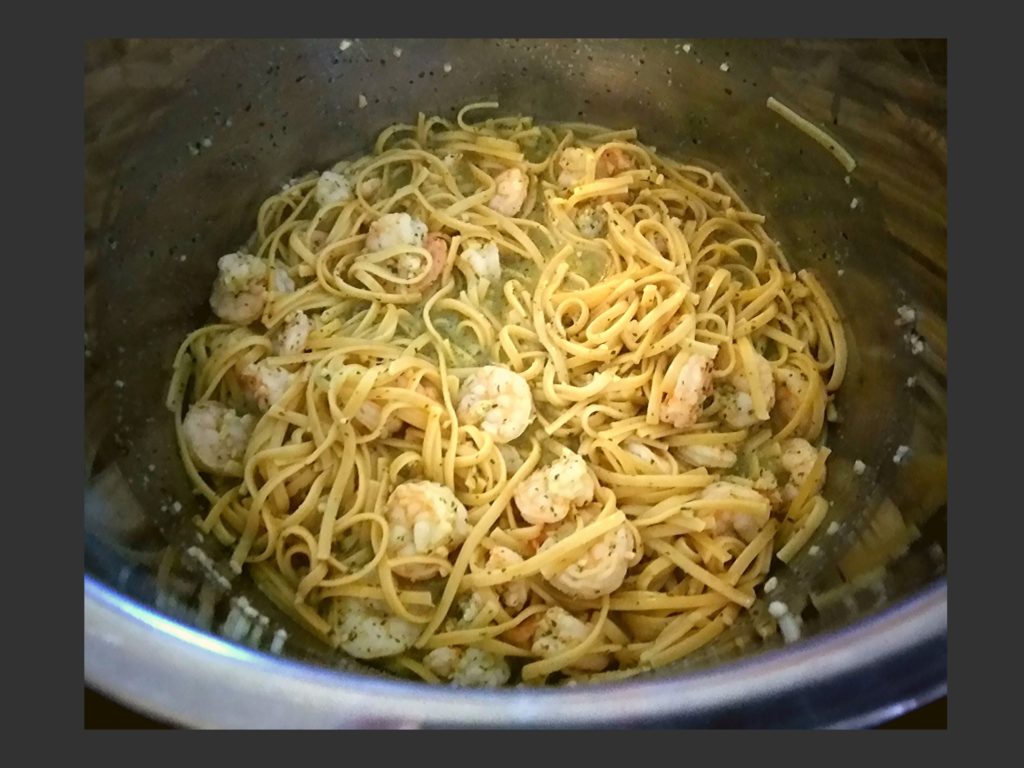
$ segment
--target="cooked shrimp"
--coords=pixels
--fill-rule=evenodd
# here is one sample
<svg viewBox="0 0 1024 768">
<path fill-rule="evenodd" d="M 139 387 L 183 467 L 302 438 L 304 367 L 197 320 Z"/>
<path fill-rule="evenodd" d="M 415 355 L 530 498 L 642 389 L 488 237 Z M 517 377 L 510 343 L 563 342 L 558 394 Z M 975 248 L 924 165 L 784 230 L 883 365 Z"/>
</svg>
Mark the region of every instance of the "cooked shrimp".
<svg viewBox="0 0 1024 768">
<path fill-rule="evenodd" d="M 503 215 L 513 217 L 519 213 L 526 199 L 530 180 L 520 168 L 510 168 L 500 173 L 495 179 L 496 185 L 496 191 L 488 203 L 490 208 Z"/>
<path fill-rule="evenodd" d="M 560 171 L 557 181 L 560 186 L 569 189 L 580 185 L 587 176 L 588 167 L 593 161 L 594 154 L 592 150 L 584 148 L 566 147 L 562 152 L 559 162 Z"/>
<path fill-rule="evenodd" d="M 383 188 L 383 182 L 381 178 L 365 178 L 360 184 L 356 191 L 360 194 L 368 201 L 374 201 L 378 192 Z"/>
<path fill-rule="evenodd" d="M 423 555 L 446 557 L 464 541 L 469 532 L 467 510 L 448 486 L 429 481 L 405 482 L 396 487 L 389 497 L 385 513 L 390 526 L 389 553 L 392 557 Z M 429 564 L 406 564 L 393 569 L 398 575 L 416 581 L 431 578 L 440 572 L 440 566 Z"/>
<path fill-rule="evenodd" d="M 443 679 L 448 680 L 456 685 L 471 687 L 497 687 L 505 684 L 511 676 L 510 668 L 504 659 L 477 648 L 442 647 L 434 649 L 424 656 L 423 662 L 426 667 Z"/>
<path fill-rule="evenodd" d="M 514 613 L 518 612 L 526 603 L 529 596 L 529 588 L 527 583 L 523 581 L 512 581 L 495 588 L 500 593 L 501 602 Z M 523 562 L 523 557 L 509 547 L 497 546 L 490 550 L 485 566 L 486 570 L 495 570 L 518 564 Z"/>
<path fill-rule="evenodd" d="M 390 437 L 402 428 L 403 423 L 393 412 L 382 426 L 383 408 L 375 402 L 367 400 L 357 410 L 354 416 L 354 420 L 372 432 L 381 426 L 381 437 Z"/>
<path fill-rule="evenodd" d="M 492 436 L 496 443 L 506 443 L 520 436 L 526 429 L 533 417 L 533 398 L 529 385 L 522 376 L 505 367 L 490 365 L 479 369 L 464 382 L 461 389 L 457 412 L 459 419 L 465 424 L 476 425 Z"/>
<path fill-rule="evenodd" d="M 604 177 L 613 176 L 621 172 L 635 168 L 635 163 L 633 157 L 624 151 L 618 148 L 611 148 L 602 153 L 598 161 L 596 169 L 598 178 Z"/>
<path fill-rule="evenodd" d="M 623 448 L 641 461 L 645 468 L 650 468 L 652 471 L 663 474 L 674 474 L 674 469 L 672 461 L 667 457 L 656 453 L 646 445 L 634 439 L 629 439 L 623 442 Z"/>
<path fill-rule="evenodd" d="M 248 442 L 256 423 L 255 417 L 249 414 L 240 416 L 232 409 L 216 401 L 200 401 L 191 406 L 183 421 L 183 431 L 189 454 L 199 469 L 212 473 L 230 476 L 241 476 L 243 471 L 242 461 Z"/>
<path fill-rule="evenodd" d="M 783 507 L 784 500 L 779 488 L 777 479 L 774 473 L 767 469 L 762 469 L 758 477 L 754 482 L 753 488 L 768 497 L 772 510 L 779 510 Z"/>
<path fill-rule="evenodd" d="M 279 355 L 292 355 L 299 354 L 305 350 L 308 337 L 312 329 L 312 322 L 304 312 L 297 311 L 289 314 L 285 319 L 284 325 L 274 340 L 274 352 Z"/>
<path fill-rule="evenodd" d="M 540 622 L 541 616 L 538 614 L 534 614 L 515 626 L 507 630 L 499 636 L 503 640 L 517 647 L 525 650 L 529 648 L 534 634 Z"/>
<path fill-rule="evenodd" d="M 753 401 L 750 394 L 750 385 L 741 362 L 737 359 L 735 369 L 728 379 L 734 391 L 726 394 L 723 409 L 723 415 L 727 423 L 736 428 L 743 428 L 751 426 L 761 421 L 754 412 Z M 767 410 L 771 410 L 775 402 L 775 383 L 770 363 L 756 351 L 754 353 L 758 379 L 761 387 Z"/>
<path fill-rule="evenodd" d="M 486 279 L 491 283 L 495 283 L 500 280 L 501 272 L 499 252 L 497 246 L 492 242 L 485 243 L 476 240 L 466 241 L 465 246 L 459 255 L 460 262 L 464 264 L 468 270 L 479 278 Z"/>
<path fill-rule="evenodd" d="M 416 287 L 426 287 L 433 284 L 443 273 L 447 263 L 449 243 L 439 232 L 428 232 L 423 246 L 431 255 L 431 265 L 426 274 L 416 283 Z"/>
<path fill-rule="evenodd" d="M 796 496 L 801 486 L 813 467 L 818 457 L 818 450 L 806 440 L 802 438 L 792 438 L 783 441 L 780 446 L 782 450 L 781 461 L 784 468 L 789 474 L 789 478 L 782 491 L 783 499 L 788 502 L 792 501 Z M 818 493 L 824 484 L 825 472 L 811 490 L 812 495 Z"/>
<path fill-rule="evenodd" d="M 660 415 L 662 421 L 678 428 L 686 427 L 696 422 L 700 415 L 704 401 L 711 391 L 713 384 L 712 374 L 713 359 L 700 354 L 692 354 L 682 367 L 674 384 L 669 384 L 672 388 L 661 408 Z"/>
<path fill-rule="evenodd" d="M 428 230 L 426 224 L 406 212 L 385 214 L 370 225 L 366 239 L 366 250 L 371 251 L 379 251 L 402 246 L 423 247 Z"/>
<path fill-rule="evenodd" d="M 631 561 L 635 554 L 633 537 L 628 527 L 624 524 L 607 533 L 595 542 L 574 562 L 561 568 L 543 568 L 541 574 L 550 584 L 568 596 L 580 599 L 593 599 L 610 594 L 622 585 Z M 575 525 L 564 525 L 561 530 L 546 539 L 538 552 L 542 552 L 576 530 Z"/>
<path fill-rule="evenodd" d="M 770 514 L 770 502 L 765 496 L 752 488 L 728 481 L 719 481 L 706 486 L 701 493 L 701 498 L 724 502 L 713 513 L 714 521 L 710 531 L 717 533 L 723 532 L 730 527 L 745 541 L 751 541 L 768 521 Z M 729 500 L 735 500 L 748 503 L 730 508 Z M 752 509 L 749 501 L 754 503 Z"/>
<path fill-rule="evenodd" d="M 520 514 L 527 522 L 535 524 L 550 524 L 563 520 L 572 509 L 580 507 L 593 500 L 597 486 L 583 458 L 567 448 L 563 448 L 561 457 L 545 467 L 534 471 L 516 489 L 513 497 Z"/>
<path fill-rule="evenodd" d="M 291 382 L 293 376 L 289 371 L 263 361 L 246 365 L 238 373 L 239 383 L 243 392 L 250 401 L 262 411 L 266 411 L 283 396 Z"/>
<path fill-rule="evenodd" d="M 810 383 L 802 372 L 789 368 L 780 368 L 775 371 L 776 389 L 775 413 L 779 429 L 785 427 L 795 416 L 810 387 Z M 823 427 L 826 409 L 826 393 L 824 387 L 818 386 L 813 402 L 796 429 L 796 434 L 810 440 L 817 438 Z"/>
<path fill-rule="evenodd" d="M 696 467 L 729 468 L 737 463 L 737 454 L 729 449 L 719 445 L 689 445 L 677 447 L 677 454 L 685 461 Z"/>
<path fill-rule="evenodd" d="M 449 680 L 453 677 L 463 654 L 463 649 L 455 647 L 440 647 L 432 650 L 425 655 L 422 660 L 425 667 L 442 679 Z"/>
<path fill-rule="evenodd" d="M 241 325 L 247 325 L 259 319 L 264 309 L 266 294 L 267 265 L 264 261 L 252 255 L 238 252 L 225 255 L 218 260 L 218 276 L 215 281 L 210 299 L 211 308 L 224 321 Z"/>
<path fill-rule="evenodd" d="M 463 594 L 456 602 L 456 607 L 458 614 L 453 623 L 453 628 L 465 628 L 471 626 L 486 605 L 486 600 L 483 593 L 478 591 L 474 591 L 467 594 Z"/>
<path fill-rule="evenodd" d="M 320 176 L 315 187 L 314 198 L 317 205 L 323 207 L 349 201 L 353 198 L 351 181 L 346 175 L 332 171 L 325 171 Z"/>
<path fill-rule="evenodd" d="M 579 645 L 586 640 L 591 631 L 589 625 L 559 606 L 552 606 L 545 611 L 534 632 L 531 650 L 534 654 L 545 658 L 559 655 Z M 575 668 L 588 671 L 599 671 L 607 666 L 610 660 L 605 654 L 589 654 L 570 665 Z"/>
<path fill-rule="evenodd" d="M 421 632 L 418 626 L 390 613 L 385 603 L 381 601 L 347 597 L 338 599 L 335 610 L 335 634 L 343 650 L 353 657 L 361 659 L 371 659 L 397 655 L 411 648 Z"/>
<path fill-rule="evenodd" d="M 596 238 L 603 234 L 607 225 L 607 214 L 603 209 L 591 206 L 587 206 L 580 209 L 577 213 L 575 219 L 575 224 L 581 235 L 590 238 Z"/>
</svg>

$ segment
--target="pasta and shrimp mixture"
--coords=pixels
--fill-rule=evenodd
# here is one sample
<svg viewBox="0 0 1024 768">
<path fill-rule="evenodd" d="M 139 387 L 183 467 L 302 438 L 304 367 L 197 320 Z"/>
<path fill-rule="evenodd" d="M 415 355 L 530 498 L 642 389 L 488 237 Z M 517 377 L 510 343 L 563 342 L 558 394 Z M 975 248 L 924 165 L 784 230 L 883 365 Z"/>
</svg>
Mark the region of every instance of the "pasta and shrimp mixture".
<svg viewBox="0 0 1024 768">
<path fill-rule="evenodd" d="M 751 606 L 775 556 L 786 562 L 804 544 L 825 515 L 825 412 L 845 373 L 846 347 L 838 312 L 812 273 L 791 271 L 779 247 L 719 173 L 673 160 L 638 142 L 636 132 L 581 124 L 538 125 L 525 116 L 467 120 L 477 103 L 461 110 L 455 122 L 420 114 L 416 123 L 383 130 L 371 154 L 292 181 L 263 203 L 247 247 L 220 258 L 209 304 L 219 320 L 190 333 L 177 354 L 169 395 L 185 469 L 210 509 L 197 523 L 232 549 L 232 562 L 307 628 L 340 652 L 428 682 L 492 686 L 624 677 L 671 663 L 709 643 Z"/>
</svg>

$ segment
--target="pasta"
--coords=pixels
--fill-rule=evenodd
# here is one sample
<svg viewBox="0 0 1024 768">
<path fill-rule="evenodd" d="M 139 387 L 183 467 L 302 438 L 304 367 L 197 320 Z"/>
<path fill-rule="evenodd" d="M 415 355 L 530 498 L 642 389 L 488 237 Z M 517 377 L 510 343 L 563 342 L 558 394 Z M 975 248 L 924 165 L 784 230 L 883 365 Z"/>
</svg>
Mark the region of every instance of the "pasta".
<svg viewBox="0 0 1024 768">
<path fill-rule="evenodd" d="M 782 117 L 799 130 L 806 134 L 816 142 L 829 151 L 848 173 L 855 170 L 857 163 L 850 153 L 831 136 L 823 130 L 773 97 L 769 97 L 765 105 L 771 110 Z"/>
<path fill-rule="evenodd" d="M 415 123 L 390 126 L 379 135 L 371 154 L 292 181 L 262 204 L 250 242 L 220 259 L 210 302 L 218 320 L 189 334 L 177 353 L 168 394 L 184 468 L 209 509 L 196 523 L 230 548 L 234 569 L 247 568 L 261 589 L 320 639 L 342 652 L 432 683 L 494 685 L 624 677 L 672 663 L 713 640 L 751 606 L 775 556 L 789 560 L 825 516 L 825 410 L 844 377 L 846 348 L 840 315 L 811 273 L 791 270 L 779 247 L 719 172 L 667 158 L 638 141 L 636 132 L 582 124 L 541 125 L 521 115 L 470 120 L 493 102 L 463 107 L 454 121 L 420 115 Z"/>
</svg>

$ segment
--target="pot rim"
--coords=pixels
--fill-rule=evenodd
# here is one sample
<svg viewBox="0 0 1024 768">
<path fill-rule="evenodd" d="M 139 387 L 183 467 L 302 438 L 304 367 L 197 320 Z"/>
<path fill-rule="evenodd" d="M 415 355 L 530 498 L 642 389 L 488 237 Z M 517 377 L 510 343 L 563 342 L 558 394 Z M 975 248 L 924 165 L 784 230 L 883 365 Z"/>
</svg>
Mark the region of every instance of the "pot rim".
<svg viewBox="0 0 1024 768">
<path fill-rule="evenodd" d="M 631 725 L 860 728 L 872 726 L 946 694 L 947 586 L 945 576 L 914 594 L 845 627 L 718 666 L 690 671 L 675 676 L 556 688 L 460 689 L 363 675 L 291 660 L 243 647 L 175 621 L 119 593 L 86 574 L 84 581 L 84 675 L 86 684 L 134 708 L 180 726 L 214 728 L 583 727 L 601 725 Z"/>
</svg>

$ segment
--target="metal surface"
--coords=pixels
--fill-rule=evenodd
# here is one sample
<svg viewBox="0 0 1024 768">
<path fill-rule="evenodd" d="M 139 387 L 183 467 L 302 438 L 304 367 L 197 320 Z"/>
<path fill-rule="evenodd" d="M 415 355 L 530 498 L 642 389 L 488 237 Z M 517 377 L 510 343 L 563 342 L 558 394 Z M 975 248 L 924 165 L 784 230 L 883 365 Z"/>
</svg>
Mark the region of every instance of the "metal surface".
<svg viewBox="0 0 1024 768">
<path fill-rule="evenodd" d="M 800 721 L 804 726 L 865 727 L 945 694 L 945 586 L 936 586 L 912 600 L 842 632 L 749 661 L 688 675 L 684 680 L 664 679 L 563 689 L 465 690 L 370 679 L 355 682 L 347 675 L 258 654 L 186 628 L 126 600 L 93 582 L 86 582 L 86 676 L 114 697 L 126 698 L 149 713 L 194 726 L 230 728 L 299 728 L 533 727 L 631 724 L 657 728 L 678 722 L 707 727 L 781 727 Z M 868 696 L 849 697 L 851 687 L 871 688 Z M 115 682 L 104 674 L 115 666 L 120 671 Z M 852 678 L 870 668 L 870 679 Z"/>
<path fill-rule="evenodd" d="M 888 42 L 784 42 L 686 41 L 357 41 L 343 53 L 335 41 L 158 41 L 92 44 L 86 55 L 86 677 L 89 682 L 125 702 L 190 725 L 354 725 L 369 717 L 388 725 L 492 723 L 547 725 L 643 722 L 769 724 L 754 703 L 771 701 L 772 725 L 861 725 L 941 692 L 945 684 L 945 143 L 945 87 L 934 58 L 912 45 Z M 180 466 L 163 397 L 174 351 L 186 333 L 207 319 L 207 297 L 217 258 L 248 238 L 259 202 L 290 177 L 367 149 L 378 130 L 424 112 L 450 115 L 465 102 L 490 98 L 542 120 L 582 120 L 640 129 L 641 138 L 664 152 L 721 168 L 782 243 L 794 267 L 812 266 L 839 306 L 851 334 L 849 373 L 837 402 L 842 421 L 830 426 L 829 516 L 813 542 L 822 552 L 777 569 L 778 598 L 804 613 L 806 639 L 784 650 L 758 644 L 750 620 L 678 667 L 600 692 L 592 688 L 482 692 L 440 690 L 394 680 L 329 654 L 259 595 L 248 578 L 224 567 L 224 551 L 198 537 L 190 518 L 201 510 Z M 828 126 L 861 163 L 849 179 L 831 156 L 763 106 L 769 94 Z M 258 620 L 231 645 L 219 638 L 244 594 Z M 891 508 L 917 538 L 907 547 L 880 534 L 878 510 Z M 863 572 L 865 546 L 883 568 L 863 586 L 844 584 L 852 570 Z M 281 657 L 251 653 L 245 646 L 266 650 L 280 628 L 289 632 Z M 907 303 L 918 312 L 913 326 L 896 325 L 896 307 Z M 905 462 L 891 461 L 900 444 L 911 447 Z M 862 476 L 851 470 L 856 459 L 868 465 Z"/>
</svg>

